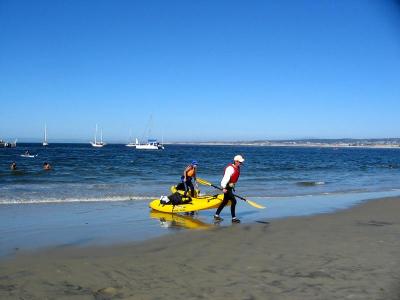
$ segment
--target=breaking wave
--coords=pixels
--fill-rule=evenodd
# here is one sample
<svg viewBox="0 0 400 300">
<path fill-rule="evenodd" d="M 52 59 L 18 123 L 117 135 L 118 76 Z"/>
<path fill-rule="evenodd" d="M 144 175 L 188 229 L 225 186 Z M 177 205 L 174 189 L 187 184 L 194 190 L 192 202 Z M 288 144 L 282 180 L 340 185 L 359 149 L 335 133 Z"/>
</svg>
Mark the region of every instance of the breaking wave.
<svg viewBox="0 0 400 300">
<path fill-rule="evenodd" d="M 68 203 L 91 202 L 109 202 L 132 201 L 141 201 L 154 199 L 159 197 L 155 196 L 153 197 L 151 196 L 107 196 L 105 197 L 96 197 L 76 198 L 78 197 L 70 198 L 51 198 L 29 199 L 0 199 L 0 205 L 23 204 L 29 204 L 62 203 Z"/>
</svg>

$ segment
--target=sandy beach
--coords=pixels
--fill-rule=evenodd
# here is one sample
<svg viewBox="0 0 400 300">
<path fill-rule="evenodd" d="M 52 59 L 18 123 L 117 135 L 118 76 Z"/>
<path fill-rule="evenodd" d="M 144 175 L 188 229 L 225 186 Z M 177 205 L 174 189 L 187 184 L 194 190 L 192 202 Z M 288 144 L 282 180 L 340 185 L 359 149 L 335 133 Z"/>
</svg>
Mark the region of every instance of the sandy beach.
<svg viewBox="0 0 400 300">
<path fill-rule="evenodd" d="M 102 247 L 62 247 L 27 253 L 21 253 L 11 259 L 1 259 L 0 264 L 0 299 L 7 299 L 400 299 L 400 276 L 398 254 L 400 243 L 400 198 L 388 198 L 366 202 L 353 208 L 335 213 L 275 220 L 269 223 L 244 224 L 202 231 L 187 231 L 133 244 Z"/>
</svg>

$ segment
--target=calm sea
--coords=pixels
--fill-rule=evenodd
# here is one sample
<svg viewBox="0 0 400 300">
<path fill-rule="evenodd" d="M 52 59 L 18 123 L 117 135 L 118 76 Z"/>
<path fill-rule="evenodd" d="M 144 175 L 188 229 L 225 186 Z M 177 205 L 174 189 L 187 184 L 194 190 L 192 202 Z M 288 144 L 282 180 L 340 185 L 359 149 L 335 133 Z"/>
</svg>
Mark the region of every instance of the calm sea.
<svg viewBox="0 0 400 300">
<path fill-rule="evenodd" d="M 400 189 L 400 149 L 308 148 L 236 146 L 211 146 L 167 145 L 164 151 L 140 151 L 121 145 L 108 145 L 100 149 L 93 148 L 88 144 L 51 144 L 46 149 L 39 144 L 19 144 L 17 148 L 0 149 L 0 204 L 46 203 L 57 202 L 143 200 L 170 194 L 169 187 L 179 181 L 183 170 L 192 159 L 199 161 L 198 176 L 208 180 L 218 185 L 225 167 L 236 154 L 242 154 L 246 158 L 237 191 L 240 194 L 255 198 L 280 197 L 325 194 L 388 191 Z M 26 150 L 39 155 L 34 158 L 24 158 L 20 156 Z M 49 162 L 53 167 L 53 171 L 42 171 L 43 162 Z M 11 171 L 9 167 L 14 160 L 17 164 L 18 171 Z M 214 192 L 213 190 L 203 187 L 204 192 Z"/>
</svg>

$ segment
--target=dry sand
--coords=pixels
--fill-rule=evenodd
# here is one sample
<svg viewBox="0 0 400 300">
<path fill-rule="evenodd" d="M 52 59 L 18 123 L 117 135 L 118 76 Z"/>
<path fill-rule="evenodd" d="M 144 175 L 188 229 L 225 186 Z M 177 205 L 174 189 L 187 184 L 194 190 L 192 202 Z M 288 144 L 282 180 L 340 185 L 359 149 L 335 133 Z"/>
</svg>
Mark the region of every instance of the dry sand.
<svg viewBox="0 0 400 300">
<path fill-rule="evenodd" d="M 269 224 L 235 225 L 231 227 L 199 232 L 189 231 L 164 237 L 138 244 L 111 247 L 63 248 L 19 255 L 13 259 L 0 261 L 0 299 L 7 299 L 400 299 L 400 271 L 399 266 L 400 238 L 400 197 L 371 201 L 346 211 L 316 216 L 275 220 Z"/>
</svg>

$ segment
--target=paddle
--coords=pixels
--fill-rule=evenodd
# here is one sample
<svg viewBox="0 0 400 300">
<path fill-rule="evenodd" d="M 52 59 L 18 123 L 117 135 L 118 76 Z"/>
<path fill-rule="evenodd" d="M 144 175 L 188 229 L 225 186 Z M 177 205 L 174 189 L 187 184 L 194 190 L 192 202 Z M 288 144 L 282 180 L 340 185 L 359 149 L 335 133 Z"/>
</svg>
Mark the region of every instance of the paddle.
<svg viewBox="0 0 400 300">
<path fill-rule="evenodd" d="M 260 209 L 264 209 L 265 207 L 256 203 L 257 202 L 251 201 L 240 196 L 235 194 L 232 194 L 236 197 L 246 202 L 252 206 Z M 197 182 L 199 182 L 201 184 L 213 187 L 222 191 L 223 189 L 217 186 L 216 186 L 209 182 L 203 179 L 199 178 L 197 178 Z"/>
</svg>

